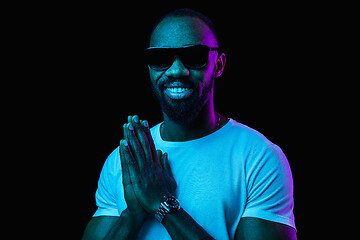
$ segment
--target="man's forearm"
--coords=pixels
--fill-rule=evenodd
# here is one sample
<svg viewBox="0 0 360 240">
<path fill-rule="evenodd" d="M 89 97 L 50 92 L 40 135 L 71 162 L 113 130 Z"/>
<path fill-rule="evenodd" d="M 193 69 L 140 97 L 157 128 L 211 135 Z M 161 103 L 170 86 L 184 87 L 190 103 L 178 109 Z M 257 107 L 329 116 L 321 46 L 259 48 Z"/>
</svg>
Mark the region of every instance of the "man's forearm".
<svg viewBox="0 0 360 240">
<path fill-rule="evenodd" d="M 173 240 L 174 239 L 189 239 L 194 240 L 199 239 L 203 240 L 210 239 L 214 239 L 182 208 L 178 212 L 170 213 L 163 219 L 162 223 Z M 119 218 L 112 226 L 106 235 L 104 239 L 108 240 L 117 239 L 137 239 L 138 234 L 147 217 L 146 215 L 140 215 L 134 216 L 129 214 L 127 209 L 122 212 Z"/>
<path fill-rule="evenodd" d="M 172 239 L 190 239 L 192 240 L 201 239 L 201 240 L 214 239 L 182 208 L 178 212 L 170 213 L 163 219 L 162 223 L 167 230 Z"/>
<path fill-rule="evenodd" d="M 108 240 L 117 239 L 125 240 L 126 239 L 136 239 L 139 232 L 141 228 L 145 221 L 146 217 L 145 215 L 140 215 L 134 216 L 130 215 L 126 208 L 117 221 L 112 227 L 109 231 L 104 239 Z"/>
</svg>

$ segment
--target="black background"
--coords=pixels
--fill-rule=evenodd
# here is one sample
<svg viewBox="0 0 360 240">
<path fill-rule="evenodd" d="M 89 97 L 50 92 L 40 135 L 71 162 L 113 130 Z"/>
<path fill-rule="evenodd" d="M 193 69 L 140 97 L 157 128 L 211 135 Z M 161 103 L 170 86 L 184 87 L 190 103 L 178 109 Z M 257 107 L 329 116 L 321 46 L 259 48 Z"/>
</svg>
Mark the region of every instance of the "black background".
<svg viewBox="0 0 360 240">
<path fill-rule="evenodd" d="M 327 16 L 325 8 L 309 4 L 291 3 L 275 5 L 249 4 L 195 7 L 187 5 L 163 7 L 139 4 L 119 5 L 93 4 L 87 3 L 83 5 L 43 5 L 35 11 L 29 11 L 23 6 L 25 17 L 20 20 L 12 19 L 18 26 L 13 30 L 18 36 L 13 39 L 17 46 L 14 56 L 21 51 L 21 67 L 16 73 L 27 78 L 18 84 L 22 86 L 18 93 L 24 99 L 16 109 L 20 114 L 21 128 L 27 144 L 19 144 L 19 148 L 25 149 L 24 158 L 27 166 L 39 169 L 30 174 L 32 178 L 31 188 L 40 198 L 32 202 L 31 212 L 41 208 L 47 226 L 60 235 L 64 234 L 69 239 L 79 239 L 96 208 L 95 199 L 98 178 L 103 164 L 109 154 L 117 147 L 122 136 L 122 125 L 129 115 L 138 114 L 141 119 L 147 119 L 152 126 L 163 120 L 161 111 L 149 87 L 147 67 L 143 60 L 143 51 L 147 47 L 149 34 L 156 20 L 169 10 L 180 7 L 190 7 L 207 15 L 216 24 L 227 59 L 225 72 L 215 83 L 215 109 L 223 115 L 232 118 L 261 132 L 270 140 L 281 147 L 289 161 L 294 177 L 295 216 L 299 239 L 306 238 L 317 224 L 320 213 L 315 209 L 320 200 L 310 191 L 317 191 L 323 180 L 315 173 L 319 166 L 319 153 L 325 149 L 317 143 L 323 141 L 326 128 L 323 121 L 333 114 L 330 110 L 334 100 L 330 98 L 331 93 L 329 77 L 337 74 L 329 63 L 333 53 L 328 51 L 333 42 L 331 29 L 336 22 Z M 53 222 L 54 217 L 62 220 Z M 27 157 L 33 155 L 31 162 Z"/>
</svg>

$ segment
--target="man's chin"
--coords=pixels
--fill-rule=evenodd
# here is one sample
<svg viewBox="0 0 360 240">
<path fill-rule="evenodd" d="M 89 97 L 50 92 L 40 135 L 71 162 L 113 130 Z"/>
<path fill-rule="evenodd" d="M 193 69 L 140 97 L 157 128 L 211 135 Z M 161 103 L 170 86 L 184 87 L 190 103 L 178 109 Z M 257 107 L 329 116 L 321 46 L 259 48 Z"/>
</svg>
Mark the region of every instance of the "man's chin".
<svg viewBox="0 0 360 240">
<path fill-rule="evenodd" d="M 196 103 L 195 103 L 189 99 L 183 99 L 179 100 L 175 99 L 172 99 L 166 96 L 164 100 L 161 104 L 162 110 L 168 117 L 172 121 L 184 123 L 189 122 L 197 115 L 196 110 L 194 107 L 196 108 Z"/>
<path fill-rule="evenodd" d="M 164 112 L 171 121 L 177 122 L 183 124 L 187 124 L 193 121 L 198 115 L 202 110 L 204 106 L 208 100 L 210 95 L 211 85 L 208 91 L 203 92 L 202 96 L 197 88 L 191 90 L 191 92 L 188 96 L 177 99 L 172 97 L 165 93 L 164 89 L 161 88 L 156 91 L 153 86 L 153 91 L 158 99 L 161 106 L 162 112 Z"/>
</svg>

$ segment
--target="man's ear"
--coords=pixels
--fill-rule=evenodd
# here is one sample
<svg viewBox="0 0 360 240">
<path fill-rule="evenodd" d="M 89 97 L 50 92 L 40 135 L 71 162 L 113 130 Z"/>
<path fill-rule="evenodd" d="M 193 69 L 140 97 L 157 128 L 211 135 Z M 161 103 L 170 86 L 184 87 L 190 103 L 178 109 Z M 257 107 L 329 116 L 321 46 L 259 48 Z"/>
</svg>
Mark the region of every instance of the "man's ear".
<svg viewBox="0 0 360 240">
<path fill-rule="evenodd" d="M 226 57 L 225 53 L 221 53 L 217 60 L 216 65 L 216 76 L 215 76 L 216 78 L 221 76 L 224 70 L 226 62 Z"/>
</svg>

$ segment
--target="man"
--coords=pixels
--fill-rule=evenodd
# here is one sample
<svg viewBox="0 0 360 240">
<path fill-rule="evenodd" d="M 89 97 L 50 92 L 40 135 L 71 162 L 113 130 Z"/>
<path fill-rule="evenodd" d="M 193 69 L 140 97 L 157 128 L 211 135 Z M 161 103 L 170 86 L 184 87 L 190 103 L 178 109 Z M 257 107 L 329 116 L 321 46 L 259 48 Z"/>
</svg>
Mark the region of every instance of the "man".
<svg viewBox="0 0 360 240">
<path fill-rule="evenodd" d="M 291 171 L 286 158 L 281 149 L 256 131 L 231 119 L 227 119 L 215 111 L 213 99 L 215 79 L 222 75 L 226 61 L 225 54 L 220 50 L 216 31 L 211 21 L 200 13 L 187 9 L 180 9 L 169 13 L 157 23 L 151 35 L 150 46 L 146 51 L 152 88 L 160 103 L 165 121 L 150 129 L 147 121 L 140 120 L 138 115 L 128 117 L 128 123 L 124 124 L 124 139 L 120 141 L 120 145 L 108 158 L 101 173 L 96 198 L 98 209 L 85 230 L 83 239 L 252 239 L 296 239 L 293 209 L 293 187 Z"/>
</svg>

